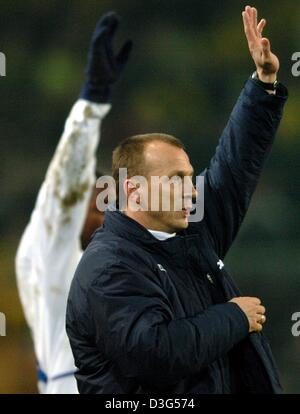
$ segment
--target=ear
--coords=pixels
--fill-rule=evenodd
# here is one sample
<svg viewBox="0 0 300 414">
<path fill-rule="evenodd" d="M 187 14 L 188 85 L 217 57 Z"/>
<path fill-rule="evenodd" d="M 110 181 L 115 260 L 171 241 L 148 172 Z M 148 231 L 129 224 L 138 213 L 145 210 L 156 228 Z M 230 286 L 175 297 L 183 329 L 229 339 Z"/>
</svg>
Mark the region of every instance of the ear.
<svg viewBox="0 0 300 414">
<path fill-rule="evenodd" d="M 131 181 L 133 180 L 127 179 L 126 179 L 123 184 L 123 190 L 126 195 L 128 202 L 132 195 L 134 197 L 134 201 L 136 204 L 140 204 L 140 195 L 138 189 L 139 191 L 139 186 L 138 186 Z"/>
</svg>

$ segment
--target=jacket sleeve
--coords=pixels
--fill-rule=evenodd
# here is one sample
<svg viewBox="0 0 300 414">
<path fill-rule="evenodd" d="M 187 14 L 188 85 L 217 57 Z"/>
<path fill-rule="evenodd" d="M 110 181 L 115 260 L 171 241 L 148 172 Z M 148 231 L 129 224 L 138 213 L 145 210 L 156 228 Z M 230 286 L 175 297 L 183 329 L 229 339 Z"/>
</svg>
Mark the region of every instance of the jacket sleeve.
<svg viewBox="0 0 300 414">
<path fill-rule="evenodd" d="M 206 310 L 187 318 L 175 319 L 172 307 L 167 296 L 153 276 L 134 269 L 119 261 L 109 266 L 90 287 L 88 294 L 88 302 L 95 331 L 96 343 L 99 348 L 114 365 L 114 368 L 127 378 L 134 378 L 142 384 L 155 384 L 160 389 L 176 383 L 186 376 L 197 373 L 222 355 L 226 353 L 237 343 L 248 335 L 249 326 L 248 319 L 236 304 L 230 303 L 212 306 Z"/>
<path fill-rule="evenodd" d="M 73 107 L 65 125 L 63 133 L 47 171 L 45 179 L 39 191 L 36 203 L 29 222 L 21 239 L 16 256 L 16 271 L 19 290 L 26 318 L 31 328 L 38 331 L 36 323 L 41 322 L 39 316 L 47 303 L 53 311 L 53 319 L 60 314 L 64 314 L 66 298 L 70 282 L 79 259 L 78 255 L 80 251 L 80 234 L 85 218 L 91 192 L 95 179 L 96 150 L 98 145 L 100 122 L 110 108 L 109 104 L 97 105 L 84 100 L 78 100 Z"/>
<path fill-rule="evenodd" d="M 268 156 L 283 112 L 283 107 L 287 97 L 287 89 L 280 83 L 275 95 L 269 94 L 252 80 L 248 80 L 238 99 L 220 139 L 219 144 L 208 168 L 203 172 L 204 178 L 204 222 L 207 226 L 211 235 L 215 249 L 220 258 L 224 258 L 237 233 L 248 208 L 253 193 L 255 189 L 263 167 Z"/>
</svg>

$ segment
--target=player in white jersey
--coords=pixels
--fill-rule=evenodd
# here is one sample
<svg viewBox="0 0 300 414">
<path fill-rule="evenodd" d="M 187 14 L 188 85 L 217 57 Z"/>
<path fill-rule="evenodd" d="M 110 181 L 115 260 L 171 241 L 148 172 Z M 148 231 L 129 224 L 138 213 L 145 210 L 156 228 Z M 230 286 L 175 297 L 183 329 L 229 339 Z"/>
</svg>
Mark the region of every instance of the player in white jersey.
<svg viewBox="0 0 300 414">
<path fill-rule="evenodd" d="M 112 39 L 117 28 L 119 20 L 115 13 L 108 13 L 98 22 L 89 49 L 86 76 L 79 99 L 74 105 L 66 122 L 65 128 L 38 194 L 37 200 L 29 222 L 21 239 L 16 258 L 16 270 L 19 293 L 28 325 L 31 329 L 38 366 L 38 388 L 41 393 L 78 393 L 74 376 L 75 368 L 73 357 L 65 329 L 65 318 L 67 298 L 71 281 L 78 263 L 92 233 L 103 221 L 103 214 L 96 209 L 96 196 L 95 181 L 96 151 L 99 141 L 99 135 L 101 122 L 109 110 L 111 86 L 119 77 L 128 59 L 132 45 L 131 41 L 127 41 L 115 57 L 112 48 Z"/>
</svg>

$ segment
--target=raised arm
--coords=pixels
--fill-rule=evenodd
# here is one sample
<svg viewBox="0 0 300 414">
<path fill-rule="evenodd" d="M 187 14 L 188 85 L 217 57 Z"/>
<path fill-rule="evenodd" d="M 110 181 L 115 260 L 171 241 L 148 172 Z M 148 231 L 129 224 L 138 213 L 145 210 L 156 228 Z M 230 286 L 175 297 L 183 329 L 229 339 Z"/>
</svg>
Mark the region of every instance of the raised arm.
<svg viewBox="0 0 300 414">
<path fill-rule="evenodd" d="M 41 204 L 47 227 L 55 226 L 59 229 L 60 237 L 69 238 L 70 236 L 78 238 L 85 218 L 87 205 L 92 187 L 95 182 L 95 154 L 99 141 L 99 132 L 100 123 L 110 108 L 109 102 L 112 84 L 118 79 L 128 58 L 131 47 L 131 41 L 126 42 L 117 56 L 113 55 L 112 40 L 118 25 L 119 18 L 113 13 L 109 13 L 98 22 L 92 38 L 88 54 L 88 61 L 86 71 L 86 79 L 81 90 L 79 101 L 75 105 L 66 123 L 65 130 L 46 175 L 45 186 L 45 197 L 42 197 Z M 72 228 L 72 235 L 66 233 L 66 225 Z M 76 217 L 72 220 L 74 213 Z"/>
<path fill-rule="evenodd" d="M 244 26 L 249 48 L 257 69 L 259 79 L 249 79 L 239 97 L 220 139 L 219 144 L 208 168 L 204 173 L 205 178 L 204 217 L 203 223 L 207 224 L 218 256 L 223 258 L 235 237 L 248 208 L 252 196 L 271 148 L 282 114 L 284 104 L 287 98 L 287 90 L 283 85 L 278 84 L 275 91 L 266 89 L 273 88 L 279 66 L 278 58 L 270 50 L 270 43 L 268 39 L 262 37 L 262 30 L 265 24 L 265 20 L 261 20 L 257 26 L 257 13 L 255 9 L 248 6 L 243 13 Z"/>
<path fill-rule="evenodd" d="M 39 192 L 36 204 L 29 223 L 21 240 L 16 259 L 17 275 L 22 301 L 26 312 L 32 309 L 32 304 L 36 302 L 36 291 L 51 297 L 51 292 L 65 292 L 68 288 L 73 271 L 79 259 L 80 247 L 80 234 L 86 217 L 87 209 L 95 179 L 96 150 L 99 142 L 101 121 L 110 109 L 109 103 L 112 85 L 119 77 L 128 58 L 132 43 L 127 42 L 116 57 L 112 49 L 112 38 L 118 25 L 118 17 L 113 13 L 109 13 L 99 21 L 94 32 L 89 49 L 86 77 L 80 93 L 79 99 L 75 104 L 66 122 L 64 131 L 49 167 L 44 181 Z M 63 294 L 61 301 L 62 306 L 65 306 L 65 297 Z M 59 299 L 59 295 L 52 296 Z"/>
</svg>

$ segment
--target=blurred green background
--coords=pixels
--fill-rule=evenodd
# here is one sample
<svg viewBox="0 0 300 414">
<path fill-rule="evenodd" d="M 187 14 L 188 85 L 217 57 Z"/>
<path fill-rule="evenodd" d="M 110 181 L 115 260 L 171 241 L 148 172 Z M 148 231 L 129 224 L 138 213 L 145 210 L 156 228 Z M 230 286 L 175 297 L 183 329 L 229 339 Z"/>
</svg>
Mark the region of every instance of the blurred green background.
<svg viewBox="0 0 300 414">
<path fill-rule="evenodd" d="M 99 156 L 99 166 L 109 172 L 111 152 L 120 139 L 136 133 L 165 132 L 180 137 L 185 143 L 196 171 L 202 170 L 208 163 L 232 108 L 245 81 L 254 69 L 247 47 L 242 26 L 241 12 L 246 3 L 239 1 L 160 0 L 77 0 L 67 1 L 16 0 L 0 2 L 0 50 L 7 56 L 7 77 L 0 78 L 1 114 L 0 130 L 1 144 L 0 260 L 0 311 L 7 315 L 7 337 L 0 337 L 0 393 L 36 393 L 35 362 L 30 334 L 24 320 L 16 288 L 14 268 L 14 257 L 18 242 L 31 213 L 38 190 L 63 128 L 64 121 L 80 90 L 89 39 L 99 16 L 109 10 L 116 10 L 122 17 L 122 23 L 115 44 L 117 48 L 127 36 L 134 40 L 134 50 L 128 68 L 114 91 L 112 109 L 103 125 Z M 300 337 L 293 337 L 291 315 L 300 309 L 300 253 L 300 228 L 299 224 L 300 202 L 299 171 L 300 143 L 300 118 L 299 113 L 300 79 L 291 75 L 291 55 L 300 49 L 300 2 L 295 0 L 274 2 L 256 1 L 250 5 L 258 7 L 260 16 L 268 19 L 265 31 L 281 61 L 280 79 L 289 89 L 290 96 L 272 154 L 239 235 L 226 259 L 226 263 L 244 293 L 261 297 L 267 309 L 268 319 L 265 330 L 271 340 L 285 390 L 289 393 L 300 393 Z"/>
</svg>

